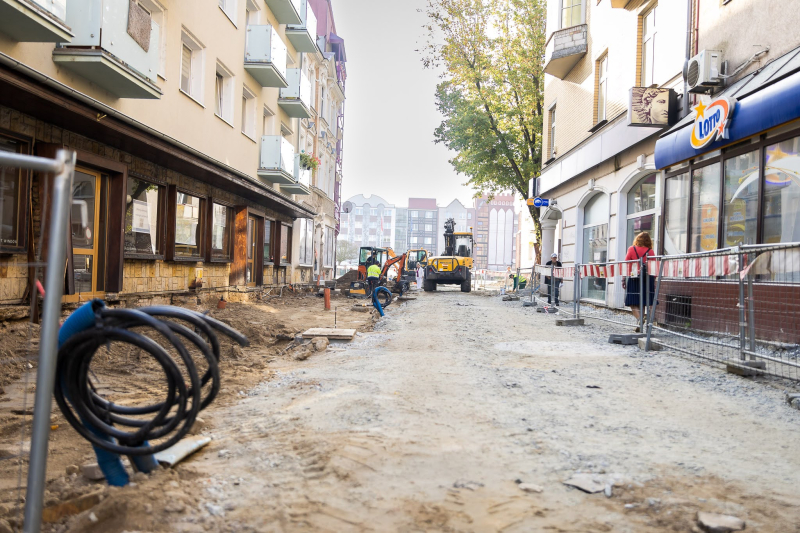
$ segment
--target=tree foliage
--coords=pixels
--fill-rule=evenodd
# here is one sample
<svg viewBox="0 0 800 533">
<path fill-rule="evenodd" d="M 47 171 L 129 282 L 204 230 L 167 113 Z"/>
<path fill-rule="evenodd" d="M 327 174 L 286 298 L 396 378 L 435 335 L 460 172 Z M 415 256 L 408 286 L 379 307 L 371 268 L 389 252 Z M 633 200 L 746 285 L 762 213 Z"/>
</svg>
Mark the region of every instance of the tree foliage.
<svg viewBox="0 0 800 533">
<path fill-rule="evenodd" d="M 545 45 L 545 0 L 427 0 L 427 41 L 422 55 L 425 67 L 443 70 L 443 75 L 436 91 L 437 106 L 444 118 L 435 131 L 435 142 L 444 144 L 457 154 L 450 162 L 456 171 L 468 177 L 467 185 L 473 186 L 477 195 L 485 194 L 491 197 L 502 192 L 514 191 L 528 200 L 530 179 L 539 177 L 542 164 L 542 126 L 544 77 L 542 61 Z M 530 206 L 538 243 L 542 240 L 538 209 Z M 541 260 L 537 244 L 537 261 Z"/>
<path fill-rule="evenodd" d="M 336 258 L 337 263 L 341 263 L 345 261 L 358 259 L 359 248 L 353 243 L 346 239 L 340 239 L 337 241 Z"/>
</svg>

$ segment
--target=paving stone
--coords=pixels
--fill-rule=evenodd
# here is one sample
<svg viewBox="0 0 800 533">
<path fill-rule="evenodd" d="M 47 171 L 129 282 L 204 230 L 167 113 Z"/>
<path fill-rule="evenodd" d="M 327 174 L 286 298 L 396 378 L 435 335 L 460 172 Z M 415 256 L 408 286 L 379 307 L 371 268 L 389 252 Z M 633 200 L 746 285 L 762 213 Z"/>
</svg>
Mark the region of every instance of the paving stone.
<svg viewBox="0 0 800 533">
<path fill-rule="evenodd" d="M 734 516 L 703 512 L 697 512 L 697 519 L 698 523 L 703 530 L 709 533 L 727 533 L 744 530 L 746 526 L 744 521 Z"/>
</svg>

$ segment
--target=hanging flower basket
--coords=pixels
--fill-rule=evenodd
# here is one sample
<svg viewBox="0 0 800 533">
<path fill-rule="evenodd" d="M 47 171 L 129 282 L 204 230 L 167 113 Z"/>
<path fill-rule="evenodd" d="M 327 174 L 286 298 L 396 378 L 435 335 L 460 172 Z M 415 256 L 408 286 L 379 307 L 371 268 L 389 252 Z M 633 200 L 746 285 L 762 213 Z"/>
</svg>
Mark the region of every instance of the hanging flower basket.
<svg viewBox="0 0 800 533">
<path fill-rule="evenodd" d="M 320 159 L 312 155 L 307 154 L 304 152 L 300 154 L 300 164 L 301 168 L 307 170 L 316 171 L 320 163 Z"/>
</svg>

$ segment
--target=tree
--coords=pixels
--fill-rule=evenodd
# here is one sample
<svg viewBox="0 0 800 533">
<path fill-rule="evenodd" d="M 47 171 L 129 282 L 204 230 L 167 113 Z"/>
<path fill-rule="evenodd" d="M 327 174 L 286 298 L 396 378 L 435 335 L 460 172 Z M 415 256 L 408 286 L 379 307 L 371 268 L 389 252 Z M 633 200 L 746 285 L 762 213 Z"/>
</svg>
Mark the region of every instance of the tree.
<svg viewBox="0 0 800 533">
<path fill-rule="evenodd" d="M 476 196 L 485 194 L 491 197 L 501 192 L 513 191 L 528 199 L 530 179 L 539 177 L 542 164 L 543 91 L 544 77 L 542 61 L 545 47 L 545 0 L 429 0 L 425 12 L 430 22 L 425 26 L 428 36 L 423 52 L 423 65 L 428 68 L 441 68 L 444 72 L 436 90 L 436 104 L 444 119 L 434 132 L 435 142 L 444 144 L 457 154 L 450 162 L 456 171 L 468 177 L 467 184 L 476 189 Z M 536 260 L 540 262 L 541 227 L 538 208 L 529 206 L 536 234 Z"/>
<path fill-rule="evenodd" d="M 357 260 L 359 249 L 355 244 L 345 239 L 339 239 L 337 242 L 336 258 L 338 264 L 348 260 Z"/>
</svg>

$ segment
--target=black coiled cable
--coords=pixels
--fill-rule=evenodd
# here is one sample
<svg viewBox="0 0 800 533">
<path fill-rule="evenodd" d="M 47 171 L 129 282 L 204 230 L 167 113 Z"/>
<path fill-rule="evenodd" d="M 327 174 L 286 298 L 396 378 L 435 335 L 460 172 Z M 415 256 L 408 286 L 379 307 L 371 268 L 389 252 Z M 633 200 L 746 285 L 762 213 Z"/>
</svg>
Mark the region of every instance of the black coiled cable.
<svg viewBox="0 0 800 533">
<path fill-rule="evenodd" d="M 135 309 L 110 309 L 98 301 L 94 306 L 95 325 L 69 337 L 59 349 L 55 393 L 55 399 L 66 419 L 81 435 L 95 445 L 112 453 L 128 455 L 150 455 L 171 447 L 189 432 L 199 412 L 213 401 L 220 389 L 220 344 L 216 333 L 222 333 L 244 347 L 250 343 L 241 333 L 217 320 L 191 310 L 169 306 L 158 306 Z M 130 344 L 150 355 L 159 363 L 165 374 L 167 382 L 167 395 L 162 401 L 147 406 L 129 407 L 113 403 L 99 396 L 89 379 L 91 362 L 97 350 L 113 342 Z M 181 359 L 177 362 L 161 345 L 139 331 L 131 331 L 132 328 L 151 328 L 174 347 Z M 184 343 L 188 341 L 193 344 L 205 358 L 208 367 L 202 378 Z M 181 366 L 190 380 L 186 384 Z M 210 383 L 205 397 L 202 390 Z M 149 441 L 165 439 L 155 445 Z M 151 414 L 151 418 L 133 418 Z"/>
</svg>

